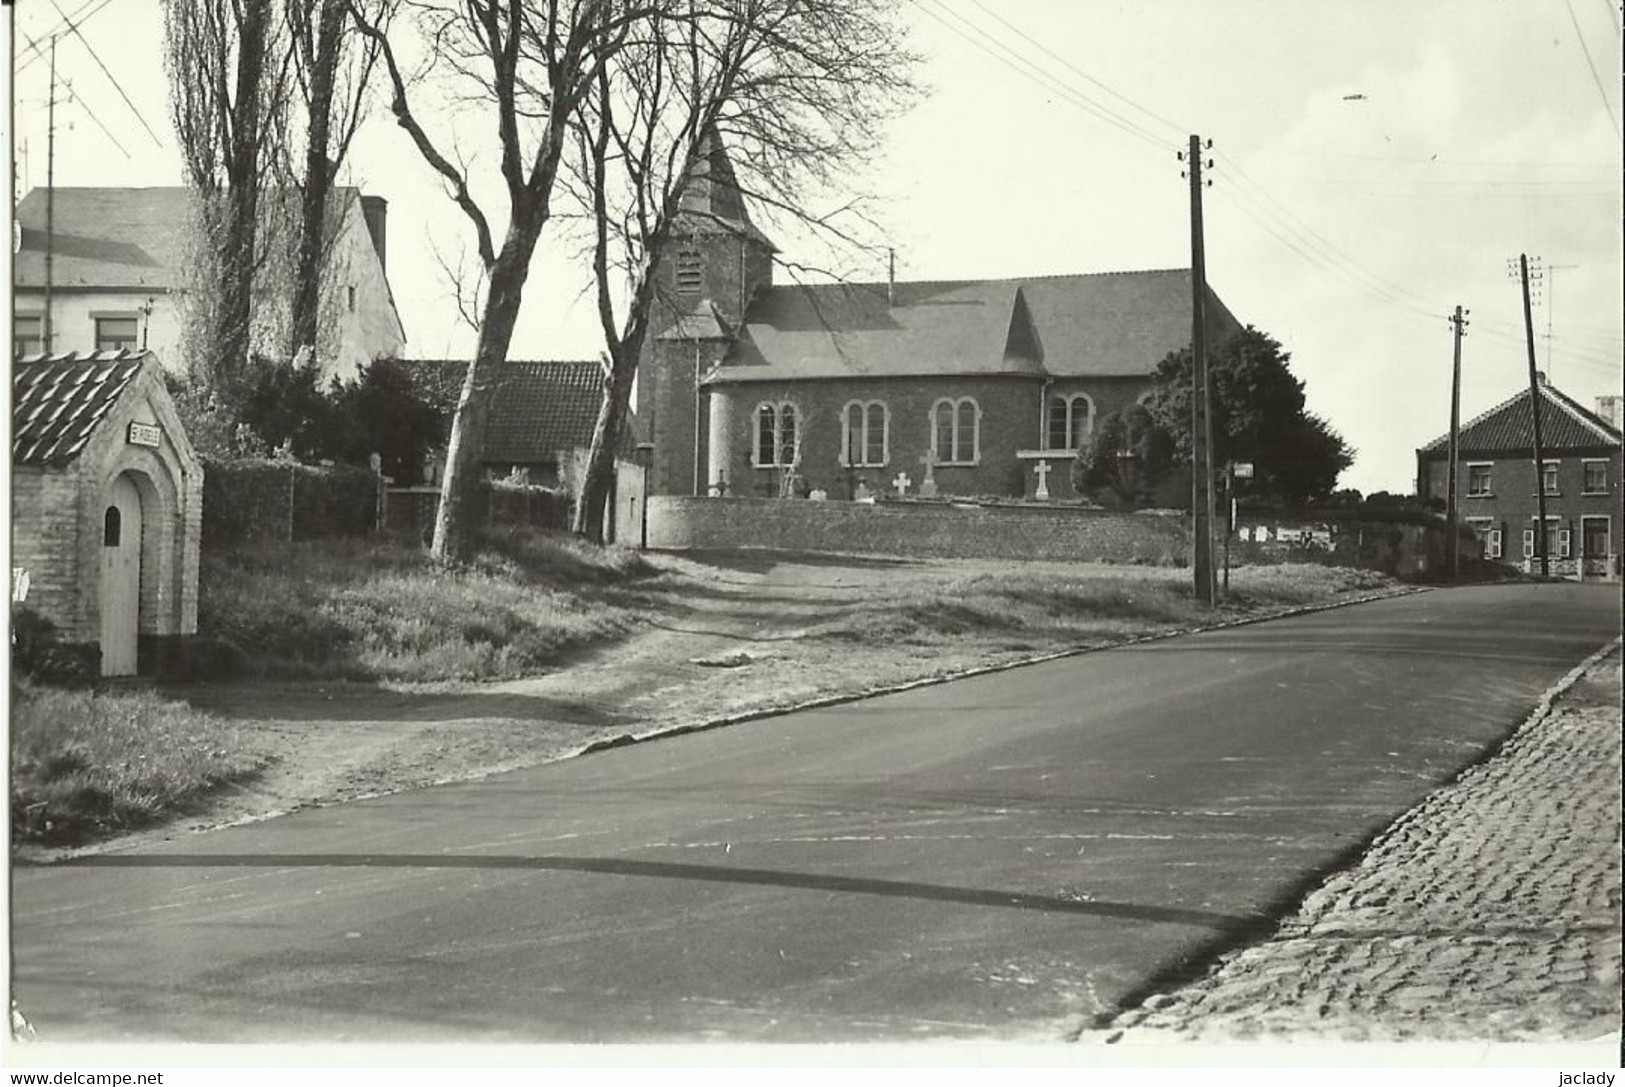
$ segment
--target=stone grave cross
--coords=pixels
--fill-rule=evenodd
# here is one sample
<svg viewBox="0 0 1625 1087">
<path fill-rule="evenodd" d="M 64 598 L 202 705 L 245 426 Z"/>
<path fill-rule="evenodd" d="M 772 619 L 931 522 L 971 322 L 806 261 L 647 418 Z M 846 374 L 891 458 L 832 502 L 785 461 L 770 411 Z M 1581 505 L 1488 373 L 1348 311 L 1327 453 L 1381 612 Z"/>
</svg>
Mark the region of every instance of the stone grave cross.
<svg viewBox="0 0 1625 1087">
<path fill-rule="evenodd" d="M 1040 500 L 1047 500 L 1051 496 L 1047 484 L 1047 477 L 1052 469 L 1050 463 L 1046 460 L 1041 460 L 1035 465 L 1034 470 L 1037 480 L 1034 498 Z"/>
<path fill-rule="evenodd" d="M 920 497 L 931 498 L 937 496 L 937 486 L 934 476 L 934 468 L 936 461 L 936 455 L 934 449 L 928 449 L 924 455 L 919 458 L 924 468 L 924 475 L 920 485 Z"/>
<path fill-rule="evenodd" d="M 900 472 L 892 482 L 896 488 L 899 497 L 905 497 L 908 489 L 912 485 L 912 481 L 906 472 Z"/>
</svg>

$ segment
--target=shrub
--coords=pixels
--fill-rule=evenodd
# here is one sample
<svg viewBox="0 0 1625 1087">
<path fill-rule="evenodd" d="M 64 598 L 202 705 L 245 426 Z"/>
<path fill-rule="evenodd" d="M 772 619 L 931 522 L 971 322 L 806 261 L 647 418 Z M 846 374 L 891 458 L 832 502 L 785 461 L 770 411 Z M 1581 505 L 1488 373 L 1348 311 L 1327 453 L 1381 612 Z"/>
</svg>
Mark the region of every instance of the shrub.
<svg viewBox="0 0 1625 1087">
<path fill-rule="evenodd" d="M 62 642 L 55 624 L 31 608 L 14 607 L 11 616 L 12 646 L 12 665 L 19 674 L 41 682 L 65 685 L 72 685 L 93 681 L 100 673 L 100 654 L 98 646 Z"/>
</svg>

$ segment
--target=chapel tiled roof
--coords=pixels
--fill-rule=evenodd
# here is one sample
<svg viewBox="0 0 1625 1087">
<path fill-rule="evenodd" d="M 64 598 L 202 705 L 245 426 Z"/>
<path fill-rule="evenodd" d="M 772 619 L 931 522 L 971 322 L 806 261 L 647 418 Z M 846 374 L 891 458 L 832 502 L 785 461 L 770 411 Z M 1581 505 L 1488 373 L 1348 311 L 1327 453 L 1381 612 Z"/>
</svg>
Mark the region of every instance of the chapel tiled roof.
<svg viewBox="0 0 1625 1087">
<path fill-rule="evenodd" d="M 602 398 L 602 364 L 594 360 L 564 361 L 508 361 L 502 364 L 488 419 L 482 459 L 487 462 L 516 464 L 553 461 L 562 450 L 590 447 Z M 421 396 L 446 413 L 454 410 L 468 362 L 464 360 L 401 360 Z"/>
<path fill-rule="evenodd" d="M 32 356 L 16 361 L 13 368 L 13 465 L 58 466 L 68 463 L 80 453 L 96 428 L 139 372 L 148 352 L 125 350 Z"/>
<path fill-rule="evenodd" d="M 1058 377 L 1149 376 L 1166 355 L 1190 345 L 1190 273 L 1183 269 L 953 282 L 899 282 L 889 289 L 885 283 L 776 286 L 760 292 L 750 305 L 738 350 L 712 377 L 720 381 L 784 380 L 870 376 L 963 376 L 975 374 L 1027 374 Z M 1240 324 L 1209 289 L 1206 314 L 1210 338 L 1216 344 L 1240 329 Z"/>
<path fill-rule="evenodd" d="M 1543 454 L 1568 449 L 1592 449 L 1621 444 L 1621 432 L 1607 422 L 1549 384 L 1541 383 L 1541 425 Z M 1465 455 L 1530 451 L 1533 445 L 1533 422 L 1529 389 L 1525 389 L 1462 425 L 1458 442 L 1458 453 Z M 1447 450 L 1449 436 L 1447 432 L 1421 448 L 1421 453 L 1441 453 Z"/>
</svg>

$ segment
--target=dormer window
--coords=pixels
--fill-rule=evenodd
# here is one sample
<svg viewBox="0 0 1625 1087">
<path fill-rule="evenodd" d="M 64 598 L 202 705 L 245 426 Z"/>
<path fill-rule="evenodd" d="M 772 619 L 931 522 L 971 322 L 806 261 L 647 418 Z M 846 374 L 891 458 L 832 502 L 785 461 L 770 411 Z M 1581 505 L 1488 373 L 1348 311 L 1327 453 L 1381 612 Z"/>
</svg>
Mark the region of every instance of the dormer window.
<svg viewBox="0 0 1625 1087">
<path fill-rule="evenodd" d="M 679 294 L 688 295 L 697 295 L 702 291 L 703 268 L 701 252 L 697 249 L 685 249 L 677 251 L 676 260 L 676 288 Z"/>
</svg>

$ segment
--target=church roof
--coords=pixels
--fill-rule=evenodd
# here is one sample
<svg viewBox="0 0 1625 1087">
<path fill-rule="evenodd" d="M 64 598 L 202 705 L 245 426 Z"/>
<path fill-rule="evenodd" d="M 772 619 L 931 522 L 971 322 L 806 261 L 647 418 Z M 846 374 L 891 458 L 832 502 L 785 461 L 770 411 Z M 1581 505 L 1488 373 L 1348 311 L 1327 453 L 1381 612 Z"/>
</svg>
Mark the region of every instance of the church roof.
<svg viewBox="0 0 1625 1087">
<path fill-rule="evenodd" d="M 13 368 L 13 465 L 61 466 L 78 456 L 98 425 L 137 376 L 149 352 L 123 349 L 82 354 L 36 355 L 16 361 Z"/>
<path fill-rule="evenodd" d="M 1621 445 L 1621 431 L 1542 380 L 1539 386 L 1541 397 L 1541 425 L 1543 454 Z M 1531 453 L 1534 439 L 1530 389 L 1524 389 L 1462 425 L 1457 449 L 1461 456 L 1507 452 L 1520 454 Z M 1442 453 L 1447 450 L 1449 436 L 1447 432 L 1421 448 L 1421 453 Z"/>
<path fill-rule="evenodd" d="M 716 381 L 788 380 L 826 378 L 1019 374 L 1053 377 L 1143 376 L 1151 374 L 1165 356 L 1190 344 L 1190 275 L 1186 269 L 954 282 L 903 282 L 889 289 L 885 283 L 776 286 L 760 292 L 750 305 L 737 351 L 711 378 Z M 1241 327 L 1210 289 L 1207 306 L 1208 332 L 1216 343 Z"/>
</svg>

